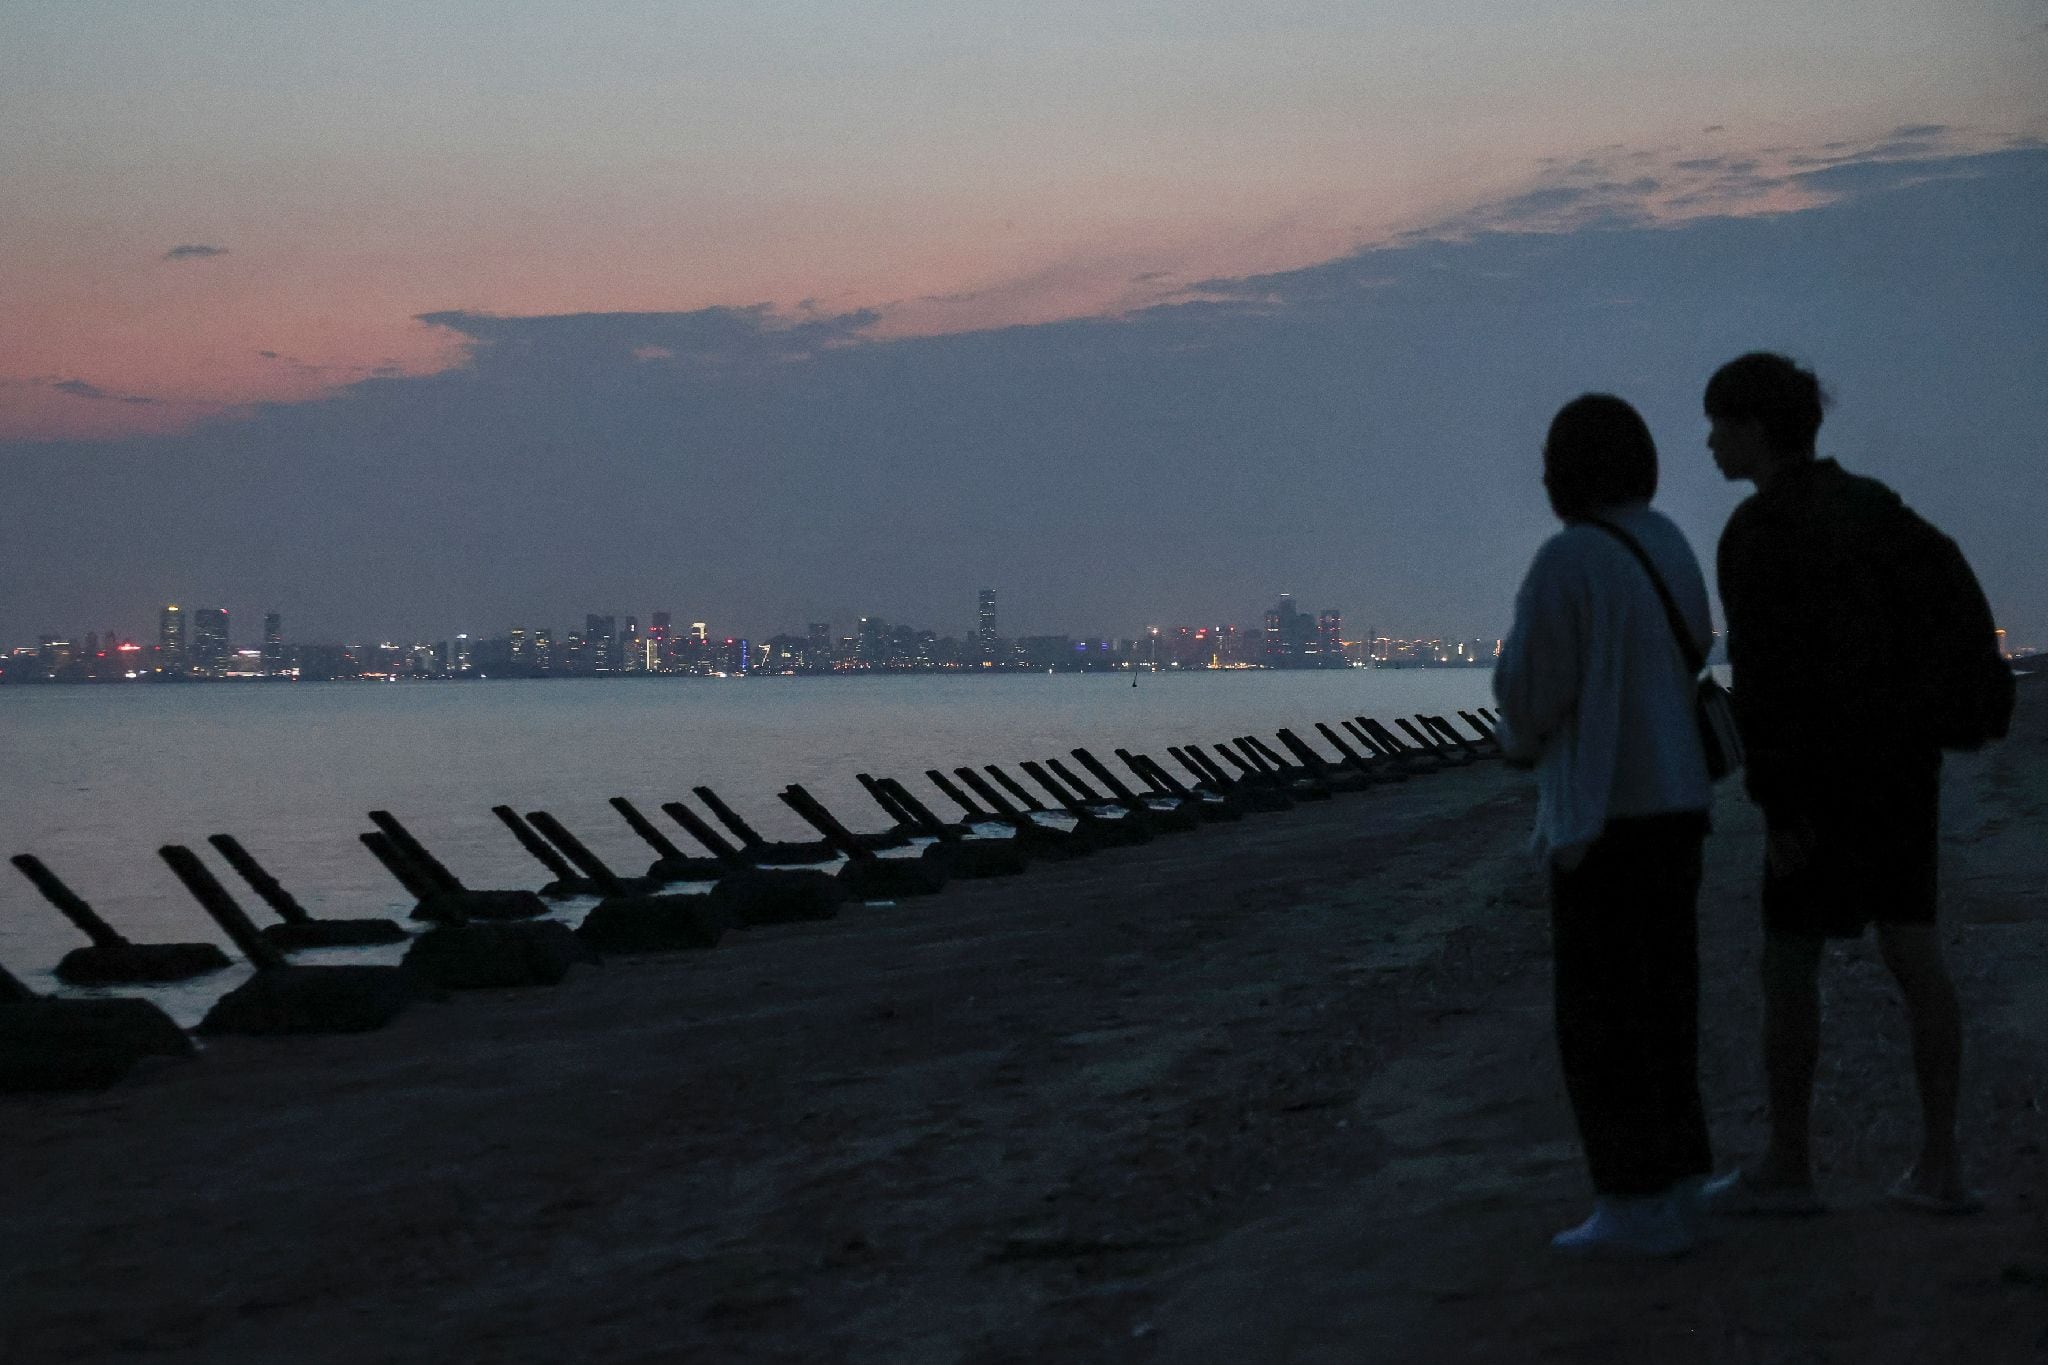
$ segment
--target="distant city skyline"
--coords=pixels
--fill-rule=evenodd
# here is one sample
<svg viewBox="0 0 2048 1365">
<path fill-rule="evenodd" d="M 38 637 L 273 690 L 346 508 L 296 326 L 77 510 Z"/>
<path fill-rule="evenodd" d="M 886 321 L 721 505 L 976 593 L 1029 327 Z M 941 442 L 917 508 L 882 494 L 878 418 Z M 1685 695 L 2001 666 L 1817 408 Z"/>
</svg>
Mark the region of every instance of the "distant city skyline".
<svg viewBox="0 0 2048 1365">
<path fill-rule="evenodd" d="M 286 613 L 276 608 L 252 611 L 202 605 L 191 599 L 161 603 L 144 612 L 100 613 L 91 631 L 101 636 L 156 643 L 165 635 L 169 614 L 187 622 L 219 613 L 231 632 L 234 622 L 261 621 L 264 639 Z M 814 622 L 782 622 L 765 625 L 739 625 L 715 612 L 694 613 L 669 610 L 629 611 L 613 607 L 602 615 L 622 621 L 652 622 L 698 616 L 694 624 L 709 630 L 714 617 L 723 622 L 719 633 L 759 638 L 803 631 Z M 944 620 L 928 627 L 964 640 L 997 637 L 996 590 L 982 589 L 977 590 L 969 624 L 956 628 Z M 466 629 L 452 630 L 445 625 L 424 634 L 444 638 L 465 635 L 480 637 L 520 629 L 559 629 L 559 623 L 538 613 L 528 613 L 503 622 L 468 623 Z M 23 639 L 0 638 L 0 649 L 19 648 L 51 635 L 82 639 L 85 633 L 75 621 L 68 628 L 62 623 L 44 623 Z M 416 636 L 420 633 L 371 630 L 352 632 L 315 632 L 325 642 L 365 642 Z M 1165 627 L 1168 623 L 1147 621 L 1140 623 L 1127 622 L 1107 628 L 1093 622 L 1081 635 L 1134 638 L 1153 626 Z M 1042 608 L 1016 634 L 1073 633 L 1073 627 L 1040 626 L 1039 617 L 1057 614 Z M 1252 620 L 1267 609 L 1247 610 L 1241 606 L 1228 615 L 1204 614 L 1196 619 L 1213 624 L 1243 624 L 1230 618 L 1231 614 Z M 1294 601 L 1295 593 L 1266 593 L 1266 601 Z M 872 611 L 853 618 L 900 619 Z M 580 614 L 588 620 L 598 619 L 596 613 L 564 613 L 570 621 Z M 251 627 L 244 625 L 239 634 L 246 638 Z"/>
<path fill-rule="evenodd" d="M 760 638 L 719 634 L 703 620 L 678 626 L 671 611 L 651 611 L 645 631 L 637 614 L 586 614 L 581 630 L 520 622 L 496 632 L 456 632 L 432 641 L 383 639 L 320 641 L 287 639 L 280 612 L 264 613 L 260 646 L 236 647 L 227 611 L 168 602 L 159 610 L 154 640 L 142 642 L 113 630 L 40 634 L 36 645 L 0 646 L 0 682 L 255 678 L 571 676 L 643 673 L 806 673 L 871 670 L 1066 668 L 1328 668 L 1385 664 L 1427 666 L 1490 663 L 1500 644 L 1498 638 L 1383 635 L 1371 627 L 1346 629 L 1340 610 L 1303 611 L 1286 592 L 1264 611 L 1259 627 L 1217 621 L 1147 626 L 1126 635 L 1000 633 L 997 590 L 983 587 L 976 592 L 976 627 L 957 636 L 868 614 L 845 633 L 816 620 Z"/>
</svg>

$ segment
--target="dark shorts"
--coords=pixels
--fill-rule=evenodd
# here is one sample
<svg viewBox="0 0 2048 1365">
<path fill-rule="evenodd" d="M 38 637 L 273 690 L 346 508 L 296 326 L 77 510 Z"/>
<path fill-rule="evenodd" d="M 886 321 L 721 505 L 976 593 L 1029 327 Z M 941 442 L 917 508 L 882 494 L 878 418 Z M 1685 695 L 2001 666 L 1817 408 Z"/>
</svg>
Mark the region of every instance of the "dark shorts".
<svg viewBox="0 0 2048 1365">
<path fill-rule="evenodd" d="M 1800 869 L 1782 877 L 1765 868 L 1762 897 L 1765 929 L 1772 933 L 1849 938 L 1860 936 L 1868 924 L 1932 924 L 1936 914 L 1938 873 L 1940 760 L 1939 755 L 1905 758 L 1876 771 L 1841 775 L 1833 789 L 1792 811 L 1774 811 L 1777 817 L 1805 818 L 1817 836 L 1811 859 Z"/>
</svg>

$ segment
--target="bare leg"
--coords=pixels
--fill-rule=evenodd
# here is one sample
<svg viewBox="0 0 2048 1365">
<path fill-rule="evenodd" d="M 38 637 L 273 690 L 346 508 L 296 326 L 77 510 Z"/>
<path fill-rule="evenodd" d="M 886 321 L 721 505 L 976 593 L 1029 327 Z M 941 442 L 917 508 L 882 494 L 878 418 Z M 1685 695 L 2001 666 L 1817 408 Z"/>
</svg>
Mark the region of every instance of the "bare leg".
<svg viewBox="0 0 2048 1365">
<path fill-rule="evenodd" d="M 1957 1146 L 1956 1123 L 1961 1057 L 1960 1011 L 1954 986 L 1944 961 L 1938 929 L 1932 924 L 1878 925 L 1878 941 L 1886 964 L 1903 992 L 1912 1032 L 1912 1055 L 1925 1128 L 1922 1152 L 1910 1174 L 1913 1186 L 1921 1193 L 1942 1198 L 1956 1197 L 1966 1191 Z"/>
<path fill-rule="evenodd" d="M 1762 984 L 1764 999 L 1763 1055 L 1768 1087 L 1771 1131 L 1769 1146 L 1761 1161 L 1747 1173 L 1751 1183 L 1759 1187 L 1811 1187 L 1812 1181 L 1810 1114 L 1820 1037 L 1818 971 L 1825 940 L 1817 935 L 1767 934 L 1762 959 Z"/>
</svg>

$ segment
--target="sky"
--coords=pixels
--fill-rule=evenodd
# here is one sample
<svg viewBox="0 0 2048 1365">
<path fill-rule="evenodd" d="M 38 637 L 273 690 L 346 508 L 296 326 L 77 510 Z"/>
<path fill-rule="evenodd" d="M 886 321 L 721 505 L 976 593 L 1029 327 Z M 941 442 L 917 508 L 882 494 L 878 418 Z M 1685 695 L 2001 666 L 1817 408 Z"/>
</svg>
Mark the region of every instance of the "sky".
<svg viewBox="0 0 2048 1365">
<path fill-rule="evenodd" d="M 1147 625 L 1252 620 L 1279 591 L 1385 633 L 1500 634 L 1525 561 L 1552 526 L 1535 473 L 1548 415 L 1580 390 L 1617 391 L 1642 406 L 1663 449 L 1665 505 L 1705 557 L 1738 495 L 1706 463 L 1697 392 L 1718 362 L 1761 345 L 1813 363 L 1836 397 L 1821 450 L 1888 481 L 1964 545 L 2013 641 L 2048 647 L 2048 573 L 2035 553 L 2048 489 L 2048 2 L 1677 4 L 1662 0 L 1021 4 L 767 0 L 727 3 L 0 3 L 0 646 L 106 628 L 147 638 L 161 601 L 229 607 L 239 644 L 275 609 L 295 639 L 439 638 L 663 611 L 753 636 L 869 614 L 965 633 L 978 586 L 998 587 L 1005 633 L 1133 634 Z"/>
</svg>

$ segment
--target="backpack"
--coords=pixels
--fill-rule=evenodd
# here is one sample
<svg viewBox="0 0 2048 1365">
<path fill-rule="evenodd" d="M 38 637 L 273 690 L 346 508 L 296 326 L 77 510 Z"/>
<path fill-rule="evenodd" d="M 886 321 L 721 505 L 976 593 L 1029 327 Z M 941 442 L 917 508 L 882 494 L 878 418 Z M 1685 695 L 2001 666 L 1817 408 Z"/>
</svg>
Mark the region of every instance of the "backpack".
<svg viewBox="0 0 2048 1365">
<path fill-rule="evenodd" d="M 1930 737 L 1943 749 L 1971 751 L 2007 735 L 2015 702 L 2015 675 L 2001 653 L 1992 614 L 1979 582 L 1954 540 L 1914 514 L 1907 514 L 1914 527 L 1899 560 L 1902 624 L 1907 627 L 1902 664 L 1913 673 L 1916 707 Z"/>
</svg>

